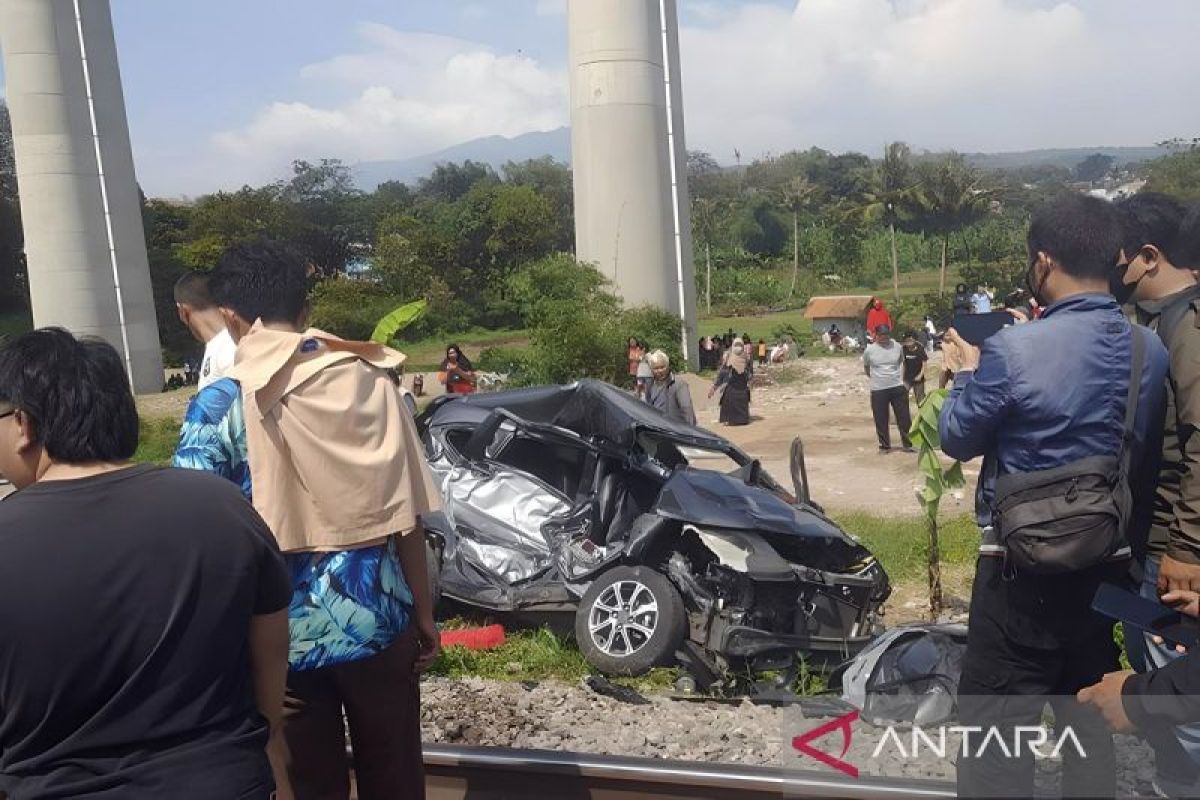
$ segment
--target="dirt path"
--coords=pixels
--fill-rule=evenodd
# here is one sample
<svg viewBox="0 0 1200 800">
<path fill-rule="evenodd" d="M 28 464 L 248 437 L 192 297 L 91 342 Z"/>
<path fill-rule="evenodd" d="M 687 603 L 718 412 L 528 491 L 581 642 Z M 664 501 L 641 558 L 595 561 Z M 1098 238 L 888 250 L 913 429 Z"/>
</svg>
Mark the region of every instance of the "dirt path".
<svg viewBox="0 0 1200 800">
<path fill-rule="evenodd" d="M 777 480 L 790 486 L 788 459 L 792 438 L 802 436 L 814 500 L 833 511 L 861 511 L 879 515 L 916 516 L 920 511 L 913 489 L 919 479 L 914 456 L 895 451 L 887 455 L 878 455 L 866 381 L 857 358 L 803 358 L 785 367 L 767 367 L 765 373 L 769 385 L 753 389 L 751 410 L 754 422 L 744 427 L 720 427 L 717 399 L 706 399 L 709 382 L 695 375 L 686 376 L 696 403 L 699 425 L 720 433 L 760 460 Z M 138 397 L 139 410 L 145 417 L 181 417 L 195 389 L 190 387 L 179 391 Z M 966 466 L 970 486 L 943 499 L 943 510 L 949 514 L 970 511 L 977 468 Z M 435 372 L 424 375 L 426 391 L 439 391 Z M 898 445 L 898 436 L 893 428 L 893 443 Z M 936 387 L 936 378 L 927 383 Z"/>
<path fill-rule="evenodd" d="M 791 440 L 799 435 L 804 443 L 813 499 L 833 511 L 864 511 L 874 514 L 915 516 L 921 512 L 913 488 L 919 481 L 915 456 L 895 451 L 886 455 L 879 455 L 869 403 L 868 385 L 857 357 L 804 359 L 787 366 L 767 368 L 767 379 L 794 380 L 754 389 L 752 396 L 752 424 L 742 427 L 722 427 L 718 422 L 717 399 L 707 400 L 708 383 L 695 376 L 688 376 L 700 424 L 722 434 L 759 459 L 777 480 L 790 485 L 788 459 Z M 969 512 L 978 466 L 967 465 L 968 487 L 943 499 L 944 513 Z M 899 444 L 893 422 L 893 445 Z M 927 383 L 936 387 L 935 377 Z"/>
</svg>

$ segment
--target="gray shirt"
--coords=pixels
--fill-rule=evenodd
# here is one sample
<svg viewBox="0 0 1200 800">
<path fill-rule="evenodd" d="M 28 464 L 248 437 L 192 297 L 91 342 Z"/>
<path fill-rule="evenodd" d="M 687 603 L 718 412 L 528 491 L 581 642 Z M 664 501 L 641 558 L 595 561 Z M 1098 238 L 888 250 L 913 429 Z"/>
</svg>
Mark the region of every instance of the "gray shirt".
<svg viewBox="0 0 1200 800">
<path fill-rule="evenodd" d="M 673 375 L 666 381 L 662 382 L 656 380 L 651 382 L 644 397 L 646 402 L 672 419 L 691 425 L 696 425 L 696 419 L 688 385 L 684 382 Z"/>
<path fill-rule="evenodd" d="M 863 359 L 866 374 L 870 377 L 870 391 L 880 391 L 902 386 L 902 372 L 903 356 L 902 347 L 895 340 L 891 340 L 886 347 L 877 343 L 870 344 L 864 352 Z"/>
</svg>

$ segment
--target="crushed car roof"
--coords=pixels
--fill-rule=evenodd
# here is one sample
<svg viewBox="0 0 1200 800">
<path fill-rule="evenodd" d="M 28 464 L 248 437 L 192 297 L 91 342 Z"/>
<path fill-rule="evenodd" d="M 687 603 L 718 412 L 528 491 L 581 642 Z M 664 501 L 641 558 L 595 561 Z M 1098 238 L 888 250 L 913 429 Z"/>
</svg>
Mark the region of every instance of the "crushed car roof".
<svg viewBox="0 0 1200 800">
<path fill-rule="evenodd" d="M 721 450 L 732 449 L 731 443 L 719 436 L 703 429 L 672 420 L 629 393 L 602 381 L 587 379 L 565 386 L 546 386 L 491 393 L 467 395 L 439 405 L 429 416 L 428 424 L 438 426 L 460 423 L 478 424 L 496 409 L 502 409 L 526 421 L 552 425 L 572 431 L 585 438 L 602 437 L 622 447 L 632 446 L 637 429 L 651 431 L 669 439 Z"/>
</svg>

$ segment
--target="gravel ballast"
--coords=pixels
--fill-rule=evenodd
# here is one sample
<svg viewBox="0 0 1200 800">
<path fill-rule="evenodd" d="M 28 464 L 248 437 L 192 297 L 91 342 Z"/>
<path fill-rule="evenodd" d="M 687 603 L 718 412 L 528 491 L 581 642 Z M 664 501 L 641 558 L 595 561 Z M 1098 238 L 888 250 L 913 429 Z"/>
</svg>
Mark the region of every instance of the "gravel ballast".
<svg viewBox="0 0 1200 800">
<path fill-rule="evenodd" d="M 422 682 L 422 716 L 424 740 L 435 743 L 555 750 L 706 762 L 716 762 L 832 771 L 812 760 L 793 753 L 790 739 L 821 724 L 821 719 L 805 719 L 797 706 L 779 708 L 742 701 L 729 703 L 673 699 L 662 695 L 646 695 L 644 704 L 619 701 L 582 687 L 553 682 L 525 684 L 476 678 L 456 679 L 430 677 Z M 863 774 L 954 781 L 953 760 L 928 756 L 907 759 L 889 749 L 876 760 L 871 758 L 885 730 L 860 721 L 854 723 L 852 744 L 844 760 L 857 766 Z M 1134 737 L 1117 736 L 1119 797 L 1150 796 L 1150 782 L 1154 776 L 1152 750 Z M 1039 761 L 1039 793 L 1055 794 L 1057 761 Z M 835 731 L 812 743 L 815 748 L 837 756 L 842 749 L 841 734 Z"/>
</svg>

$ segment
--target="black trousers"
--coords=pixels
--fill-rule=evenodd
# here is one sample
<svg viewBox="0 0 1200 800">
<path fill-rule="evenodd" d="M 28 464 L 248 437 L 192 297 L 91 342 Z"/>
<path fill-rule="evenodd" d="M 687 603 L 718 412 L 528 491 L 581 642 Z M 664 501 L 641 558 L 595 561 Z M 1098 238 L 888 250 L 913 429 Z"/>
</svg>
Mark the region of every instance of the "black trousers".
<svg viewBox="0 0 1200 800">
<path fill-rule="evenodd" d="M 908 389 L 903 385 L 871 392 L 871 406 L 880 448 L 891 449 L 889 425 L 889 406 L 894 412 L 903 447 L 911 447 L 909 432 L 912 424 L 908 400 Z"/>
<path fill-rule="evenodd" d="M 1082 757 L 1070 739 L 1062 748 L 1062 797 L 1112 798 L 1116 793 L 1115 756 L 1112 735 L 1095 707 L 1082 705 L 1073 697 L 1078 690 L 1098 682 L 1107 673 L 1119 670 L 1118 651 L 1112 636 L 1112 625 L 1087 608 L 1093 581 L 1076 581 L 1075 576 L 1052 576 L 1042 581 L 1003 575 L 1001 557 L 984 557 L 978 559 L 968 630 L 968 643 L 958 690 L 958 719 L 961 726 L 979 726 L 985 734 L 994 726 L 1011 748 L 1018 726 L 1040 726 L 1047 704 L 1054 713 L 1054 728 L 1043 751 L 1051 751 L 1069 725 L 1086 757 Z M 978 734 L 958 757 L 958 797 L 1034 797 L 1035 754 L 1028 748 L 1008 756 L 1000 747 L 988 747 L 980 754 L 978 745 L 984 734 Z M 1056 580 L 1067 585 L 1052 586 Z"/>
<path fill-rule="evenodd" d="M 359 800 L 422 800 L 425 796 L 420 720 L 419 676 L 413 671 L 420 644 L 414 625 L 410 623 L 408 630 L 381 653 L 363 660 L 288 675 L 284 714 L 284 731 L 289 751 L 288 771 L 296 800 L 347 800 L 351 796 L 350 767 L 346 754 L 346 722 L 353 750 L 355 783 Z"/>
</svg>

